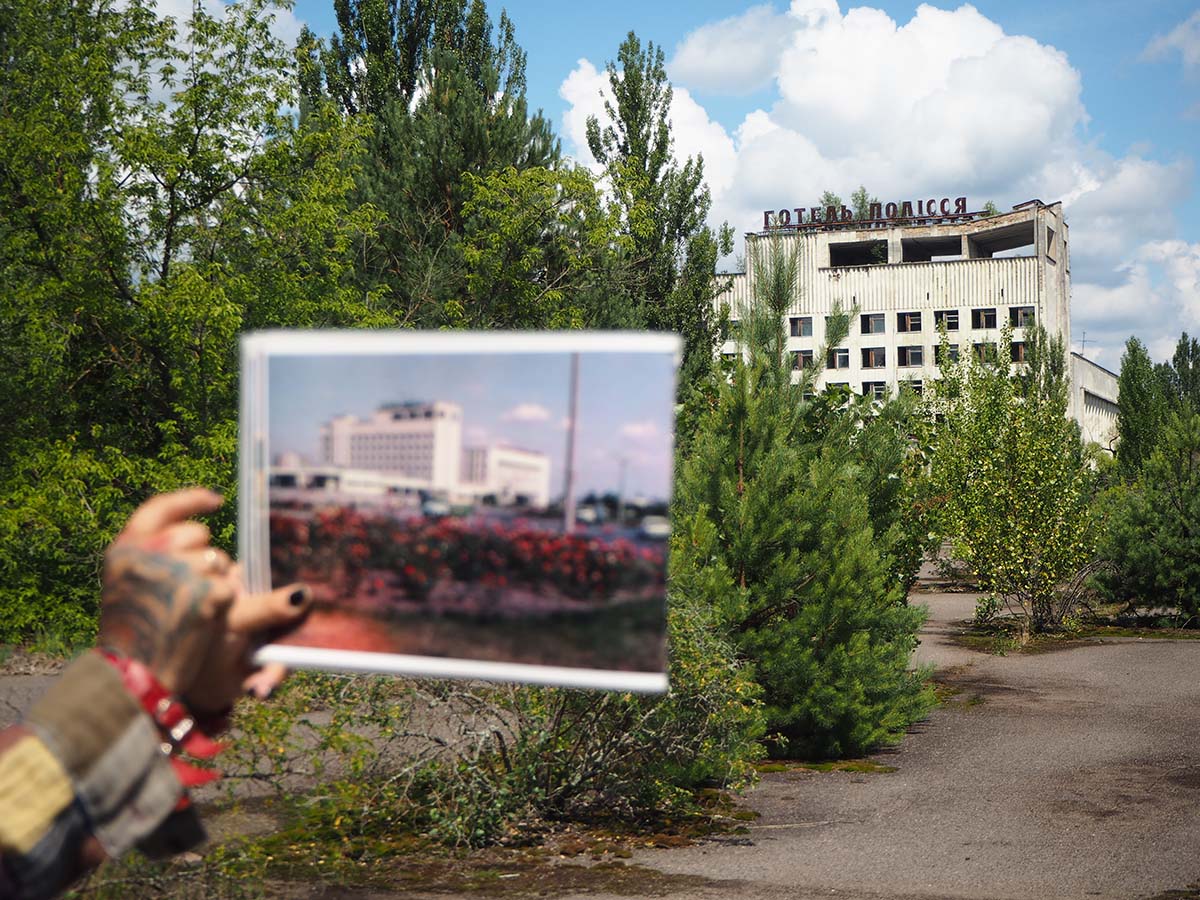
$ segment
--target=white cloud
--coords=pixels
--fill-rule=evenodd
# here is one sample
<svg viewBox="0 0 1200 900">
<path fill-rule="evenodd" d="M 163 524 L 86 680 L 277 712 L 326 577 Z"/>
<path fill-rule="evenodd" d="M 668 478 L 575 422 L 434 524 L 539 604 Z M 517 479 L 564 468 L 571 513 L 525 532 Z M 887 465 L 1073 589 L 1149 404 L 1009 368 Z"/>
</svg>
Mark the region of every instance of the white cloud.
<svg viewBox="0 0 1200 900">
<path fill-rule="evenodd" d="M 607 73 L 599 70 L 587 59 L 580 59 L 576 66 L 559 88 L 559 95 L 570 105 L 563 115 L 563 132 L 572 156 L 579 162 L 596 170 L 597 164 L 588 147 L 586 136 L 586 123 L 589 116 L 594 116 L 604 121 L 604 98 L 609 97 Z"/>
<path fill-rule="evenodd" d="M 619 430 L 621 435 L 632 440 L 648 440 L 659 436 L 660 430 L 654 421 L 650 420 L 624 423 Z"/>
<path fill-rule="evenodd" d="M 769 84 L 777 71 L 780 58 L 790 39 L 795 24 L 787 15 L 776 12 L 770 5 L 754 6 L 743 13 L 701 27 L 689 33 L 677 47 L 667 69 L 672 79 L 708 93 L 734 95 L 750 93 Z"/>
<path fill-rule="evenodd" d="M 1073 287 L 1073 343 L 1079 347 L 1086 332 L 1088 356 L 1115 370 L 1119 364 L 1125 340 L 1132 335 L 1138 336 L 1158 361 L 1170 357 L 1181 331 L 1197 332 L 1200 328 L 1200 244 L 1176 240 L 1148 241 L 1136 249 L 1131 261 L 1117 267 L 1110 285 L 1078 280 Z"/>
<path fill-rule="evenodd" d="M 505 422 L 538 423 L 549 421 L 551 417 L 550 411 L 542 405 L 534 403 L 521 403 L 504 413 L 502 417 Z"/>
<path fill-rule="evenodd" d="M 1184 68 L 1189 69 L 1200 67 L 1200 9 L 1165 35 L 1158 36 L 1145 47 L 1144 56 L 1148 59 L 1160 59 L 1169 57 L 1178 51 Z"/>
</svg>

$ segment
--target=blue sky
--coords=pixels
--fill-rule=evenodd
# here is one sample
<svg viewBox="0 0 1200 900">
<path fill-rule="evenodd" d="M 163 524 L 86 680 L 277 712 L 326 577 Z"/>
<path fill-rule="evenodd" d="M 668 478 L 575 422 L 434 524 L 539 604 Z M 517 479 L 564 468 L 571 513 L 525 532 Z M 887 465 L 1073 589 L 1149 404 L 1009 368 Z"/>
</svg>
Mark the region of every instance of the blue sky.
<svg viewBox="0 0 1200 900">
<path fill-rule="evenodd" d="M 463 407 L 464 446 L 481 446 L 502 443 L 542 452 L 551 459 L 551 497 L 561 495 L 568 415 L 569 355 L 563 353 L 461 355 L 271 357 L 269 373 L 269 442 L 271 456 L 291 450 L 316 461 L 318 428 L 335 415 L 351 414 L 366 418 L 382 405 L 410 400 L 455 402 Z M 620 460 L 626 461 L 626 494 L 666 499 L 670 485 L 674 392 L 674 363 L 671 354 L 595 352 L 581 354 L 577 470 L 579 494 L 618 489 Z"/>
<path fill-rule="evenodd" d="M 663 46 L 676 92 L 673 114 L 677 156 L 703 153 L 714 198 L 713 222 L 729 221 L 739 233 L 755 228 L 765 207 L 808 205 L 827 187 L 846 197 L 860 182 L 885 199 L 968 195 L 973 209 L 992 199 L 1002 208 L 1030 199 L 1063 200 L 1072 231 L 1073 347 L 1116 369 L 1125 337 L 1137 333 L 1159 359 L 1167 357 L 1180 331 L 1200 332 L 1200 212 L 1195 170 L 1200 124 L 1200 9 L 1185 0 L 1100 0 L 1052 3 L 1017 0 L 921 5 L 881 0 L 861 7 L 819 0 L 754 5 L 730 2 L 557 4 L 519 0 L 504 5 L 528 54 L 529 100 L 553 121 L 567 153 L 586 165 L 591 162 L 582 135 L 587 114 L 600 114 L 605 65 L 630 29 Z M 300 0 L 293 13 L 323 35 L 334 26 L 331 0 Z"/>
</svg>

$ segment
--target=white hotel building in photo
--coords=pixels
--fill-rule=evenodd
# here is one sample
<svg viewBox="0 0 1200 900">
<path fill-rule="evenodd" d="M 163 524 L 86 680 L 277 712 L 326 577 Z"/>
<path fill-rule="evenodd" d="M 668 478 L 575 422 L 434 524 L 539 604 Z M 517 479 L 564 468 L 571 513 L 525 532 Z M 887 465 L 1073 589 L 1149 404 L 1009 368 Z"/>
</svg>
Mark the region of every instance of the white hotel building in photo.
<svg viewBox="0 0 1200 900">
<path fill-rule="evenodd" d="M 906 381 L 916 390 L 938 376 L 939 326 L 946 325 L 952 354 L 976 352 L 997 343 L 1004 323 L 1013 326 L 1013 362 L 1022 360 L 1026 328 L 1036 322 L 1071 346 L 1069 234 L 1061 203 L 1025 202 L 1002 214 L 967 213 L 965 199 L 915 204 L 874 206 L 872 219 L 852 222 L 846 209 L 765 211 L 763 220 L 780 228 L 746 235 L 747 256 L 752 258 L 758 243 L 777 233 L 800 251 L 799 298 L 787 317 L 788 347 L 798 366 L 816 366 L 818 387 L 842 385 L 859 394 L 894 392 Z M 1110 448 L 1116 440 L 1117 380 L 1115 374 L 1071 352 L 1069 414 L 1080 424 L 1084 438 Z M 729 305 L 732 325 L 753 296 L 753 269 L 721 275 L 731 286 L 716 302 Z M 825 343 L 825 320 L 836 308 L 853 313 L 848 337 L 821 359 L 815 358 Z M 735 326 L 721 348 L 726 355 L 738 353 Z"/>
<path fill-rule="evenodd" d="M 295 454 L 285 452 L 271 469 L 272 483 L 277 487 L 305 490 L 318 489 L 362 498 L 427 494 L 455 502 L 476 502 L 488 497 L 500 504 L 520 503 L 535 507 L 547 507 L 550 501 L 550 460 L 545 454 L 501 444 L 476 447 L 463 446 L 463 412 L 460 406 L 448 401 L 394 403 L 380 407 L 368 419 L 350 415 L 335 417 L 320 427 L 320 461 L 314 465 L 303 465 Z"/>
</svg>

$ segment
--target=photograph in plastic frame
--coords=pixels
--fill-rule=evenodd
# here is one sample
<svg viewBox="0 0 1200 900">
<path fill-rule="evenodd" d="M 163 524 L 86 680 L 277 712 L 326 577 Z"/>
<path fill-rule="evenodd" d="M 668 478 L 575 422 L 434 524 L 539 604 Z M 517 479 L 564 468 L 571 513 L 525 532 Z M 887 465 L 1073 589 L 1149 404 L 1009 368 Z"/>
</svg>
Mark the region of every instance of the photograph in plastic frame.
<svg viewBox="0 0 1200 900">
<path fill-rule="evenodd" d="M 549 343 L 491 336 L 428 340 L 410 334 L 401 343 L 405 352 L 381 352 L 267 353 L 260 364 L 265 494 L 270 581 L 273 587 L 302 581 L 314 590 L 314 610 L 301 628 L 272 649 L 277 659 L 303 663 L 302 650 L 337 651 L 355 667 L 648 690 L 665 689 L 666 561 L 672 469 L 676 348 L 673 340 L 627 350 L 610 338 L 591 350 L 588 337 Z M 391 667 L 381 654 L 408 661 Z M 423 343 L 440 350 L 418 353 Z"/>
</svg>

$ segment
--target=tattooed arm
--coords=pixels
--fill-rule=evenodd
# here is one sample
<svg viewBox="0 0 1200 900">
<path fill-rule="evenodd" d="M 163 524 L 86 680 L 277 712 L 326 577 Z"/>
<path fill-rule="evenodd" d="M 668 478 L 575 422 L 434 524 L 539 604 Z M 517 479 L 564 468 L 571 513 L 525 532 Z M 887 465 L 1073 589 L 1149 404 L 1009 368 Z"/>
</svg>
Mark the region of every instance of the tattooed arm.
<svg viewBox="0 0 1200 900">
<path fill-rule="evenodd" d="M 159 852 L 176 852 L 203 836 L 192 811 L 176 809 L 185 791 L 163 750 L 168 738 L 125 687 L 122 674 L 101 655 L 89 652 L 71 666 L 19 726 L 0 732 L 0 897 L 51 897 L 83 871 L 134 846 Z M 265 695 L 283 675 L 280 669 L 254 670 L 248 656 L 266 631 L 293 627 L 307 612 L 309 593 L 298 585 L 258 597 L 244 593 L 238 569 L 221 550 L 210 547 L 208 529 L 190 517 L 214 511 L 222 500 L 210 491 L 195 489 L 155 497 L 138 509 L 106 554 L 98 645 L 116 657 L 144 665 L 170 694 L 180 698 L 194 716 L 220 716 L 243 691 Z"/>
</svg>

